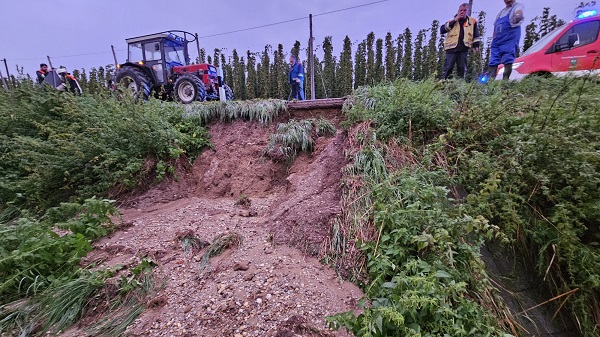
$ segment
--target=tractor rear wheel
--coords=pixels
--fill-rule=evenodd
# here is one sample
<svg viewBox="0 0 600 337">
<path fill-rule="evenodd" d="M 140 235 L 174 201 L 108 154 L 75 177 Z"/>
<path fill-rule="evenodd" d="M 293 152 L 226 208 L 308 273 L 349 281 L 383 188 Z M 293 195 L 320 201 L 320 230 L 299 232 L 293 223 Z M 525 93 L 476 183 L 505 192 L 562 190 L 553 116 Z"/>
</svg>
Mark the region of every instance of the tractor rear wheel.
<svg viewBox="0 0 600 337">
<path fill-rule="evenodd" d="M 232 100 L 234 99 L 234 95 L 233 91 L 228 85 L 224 83 L 223 86 L 225 93 L 226 100 Z"/>
<path fill-rule="evenodd" d="M 175 81 L 174 88 L 174 96 L 176 100 L 185 104 L 191 103 L 195 101 L 204 101 L 206 97 L 206 93 L 204 85 L 202 81 L 199 77 L 189 74 L 183 74 Z"/>
<path fill-rule="evenodd" d="M 129 66 L 125 66 L 118 70 L 115 76 L 115 88 L 120 94 L 129 93 L 137 100 L 140 98 L 147 100 L 150 94 L 152 87 L 152 81 L 144 72 L 139 69 Z"/>
</svg>

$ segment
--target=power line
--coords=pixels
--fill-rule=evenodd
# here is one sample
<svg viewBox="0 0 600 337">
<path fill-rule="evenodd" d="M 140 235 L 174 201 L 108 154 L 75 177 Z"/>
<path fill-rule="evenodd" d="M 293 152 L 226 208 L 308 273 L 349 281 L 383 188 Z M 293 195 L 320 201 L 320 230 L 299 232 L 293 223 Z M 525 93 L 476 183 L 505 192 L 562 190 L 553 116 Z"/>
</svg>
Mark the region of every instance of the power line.
<svg viewBox="0 0 600 337">
<path fill-rule="evenodd" d="M 52 58 L 62 58 L 77 57 L 82 56 L 97 55 L 109 53 L 112 53 L 112 51 L 104 51 L 106 52 L 101 52 L 87 53 L 71 55 L 55 56 L 49 56 Z M 32 58 L 12 59 L 7 59 L 7 61 L 25 61 L 36 60 L 40 59 L 39 57 L 37 58 Z M 127 49 L 119 49 L 115 51 L 124 51 Z"/>
<path fill-rule="evenodd" d="M 273 26 L 297 21 L 304 20 L 310 18 L 307 16 L 281 21 L 263 25 L 235 30 L 226 32 L 208 35 L 204 36 L 200 36 L 199 38 L 207 38 L 231 34 Z M 313 17 L 322 16 L 340 12 L 354 9 L 373 5 L 389 1 L 391 0 L 380 0 L 372 2 L 354 6 L 344 8 L 326 12 L 320 13 L 313 15 Z M 85 56 L 96 55 L 111 53 L 111 51 L 107 51 L 103 52 L 86 53 L 70 55 L 55 56 L 51 56 L 51 58 L 65 58 Z M 40 57 L 35 58 L 7 59 L 7 61 L 27 61 L 36 60 L 40 59 Z M 123 51 L 126 49 L 119 49 L 118 51 Z"/>
<path fill-rule="evenodd" d="M 339 12 L 349 10 L 358 8 L 372 5 L 384 2 L 391 1 L 389 0 L 379 0 L 381 1 L 377 1 L 360 5 L 354 6 L 336 10 L 331 11 L 317 14 L 313 15 L 313 17 L 321 16 Z"/>
<path fill-rule="evenodd" d="M 272 26 L 288 23 L 296 21 L 304 20 L 310 18 L 307 16 L 297 18 L 268 24 L 252 27 L 241 29 L 220 33 L 210 35 L 202 36 L 198 38 L 206 38 L 220 36 L 225 35 L 257 29 Z M 326 15 L 358 8 L 378 4 L 384 2 L 391 1 L 389 0 L 382 0 L 355 6 L 348 7 L 340 9 L 313 15 L 313 17 Z"/>
</svg>

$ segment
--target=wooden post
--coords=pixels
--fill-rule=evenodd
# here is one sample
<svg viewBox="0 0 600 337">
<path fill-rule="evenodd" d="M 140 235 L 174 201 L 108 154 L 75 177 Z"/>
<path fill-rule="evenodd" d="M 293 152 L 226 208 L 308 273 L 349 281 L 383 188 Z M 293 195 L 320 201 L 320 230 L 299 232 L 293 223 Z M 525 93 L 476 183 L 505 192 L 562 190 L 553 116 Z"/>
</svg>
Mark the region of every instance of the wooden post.
<svg viewBox="0 0 600 337">
<path fill-rule="evenodd" d="M 6 77 L 10 83 L 10 72 L 8 70 L 8 64 L 6 63 L 6 59 L 1 60 L 4 61 L 4 67 L 6 70 Z M 13 86 L 15 85 L 14 81 L 13 83 L 12 81 Z M 8 86 L 7 88 L 9 88 Z"/>
<path fill-rule="evenodd" d="M 47 56 L 48 62 L 51 70 L 53 71 L 54 70 L 54 66 L 53 68 L 52 63 L 50 57 L 51 56 Z"/>
<path fill-rule="evenodd" d="M 115 69 L 117 68 L 118 64 L 118 62 L 116 56 L 115 50 L 113 45 L 111 45 L 111 48 L 115 64 Z"/>
<path fill-rule="evenodd" d="M 200 53 L 199 38 L 197 33 L 195 33 L 195 37 L 197 49 L 198 54 L 197 58 L 197 62 L 199 65 L 200 61 Z"/>
<path fill-rule="evenodd" d="M 314 71 L 313 38 L 312 17 L 312 13 L 309 16 L 309 27 L 310 31 L 309 42 L 309 70 L 311 79 L 310 83 L 311 89 L 311 100 L 315 100 L 315 88 L 314 75 Z"/>
<path fill-rule="evenodd" d="M 472 14 L 472 12 L 473 0 L 469 0 L 469 6 L 467 14 L 470 18 Z"/>
<path fill-rule="evenodd" d="M 0 78 L 3 84 L 3 88 L 6 90 L 8 90 L 9 89 L 8 84 L 4 77 L 3 76 L 1 70 L 0 73 Z"/>
</svg>

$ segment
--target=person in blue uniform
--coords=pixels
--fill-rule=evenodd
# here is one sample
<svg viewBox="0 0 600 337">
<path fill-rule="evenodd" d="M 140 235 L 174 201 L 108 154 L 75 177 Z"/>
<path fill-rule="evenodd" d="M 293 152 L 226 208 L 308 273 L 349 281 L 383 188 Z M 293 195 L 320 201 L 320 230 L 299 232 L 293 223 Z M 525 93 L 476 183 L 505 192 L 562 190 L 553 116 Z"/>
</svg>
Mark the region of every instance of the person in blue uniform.
<svg viewBox="0 0 600 337">
<path fill-rule="evenodd" d="M 289 78 L 288 79 L 291 86 L 291 93 L 290 98 L 298 100 L 304 100 L 304 72 L 302 64 L 298 61 L 296 57 L 292 55 L 289 60 L 290 62 Z"/>
<path fill-rule="evenodd" d="M 490 60 L 488 66 L 488 73 L 490 78 L 495 78 L 500 64 L 504 64 L 505 70 L 503 76 L 503 80 L 508 80 L 512 71 L 512 66 L 518 52 L 521 33 L 521 26 L 524 21 L 524 6 L 514 0 L 504 0 L 506 7 L 500 12 L 495 20 L 493 38 L 491 45 L 491 51 Z"/>
</svg>

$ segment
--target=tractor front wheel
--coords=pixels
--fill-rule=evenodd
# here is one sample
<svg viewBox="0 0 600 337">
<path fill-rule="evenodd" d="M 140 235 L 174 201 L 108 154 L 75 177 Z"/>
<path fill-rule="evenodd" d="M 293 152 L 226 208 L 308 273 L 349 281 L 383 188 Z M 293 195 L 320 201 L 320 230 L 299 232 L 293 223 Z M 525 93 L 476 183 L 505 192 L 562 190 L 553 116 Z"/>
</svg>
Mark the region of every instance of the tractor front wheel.
<svg viewBox="0 0 600 337">
<path fill-rule="evenodd" d="M 152 81 L 144 72 L 139 69 L 129 66 L 125 66 L 118 70 L 115 76 L 115 88 L 119 94 L 130 93 L 136 101 L 140 98 L 147 100 L 150 94 L 152 87 Z"/>
<path fill-rule="evenodd" d="M 206 93 L 203 82 L 196 76 L 189 74 L 183 74 L 175 81 L 174 88 L 174 95 L 176 100 L 185 104 L 191 103 L 195 101 L 204 101 L 206 97 Z"/>
</svg>

